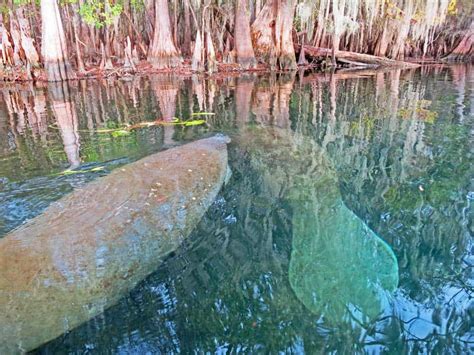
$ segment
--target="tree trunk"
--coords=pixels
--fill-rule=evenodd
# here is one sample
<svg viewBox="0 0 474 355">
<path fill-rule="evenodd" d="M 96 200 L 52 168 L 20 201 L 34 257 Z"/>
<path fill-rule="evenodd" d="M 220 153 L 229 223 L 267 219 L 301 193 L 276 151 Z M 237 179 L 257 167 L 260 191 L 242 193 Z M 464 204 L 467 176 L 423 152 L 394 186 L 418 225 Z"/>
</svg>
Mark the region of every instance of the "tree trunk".
<svg viewBox="0 0 474 355">
<path fill-rule="evenodd" d="M 191 55 L 191 26 L 190 15 L 190 11 L 189 7 L 190 5 L 188 0 L 185 0 L 183 4 L 184 8 L 184 30 L 182 50 L 183 53 L 188 56 Z"/>
<path fill-rule="evenodd" d="M 24 51 L 26 59 L 32 67 L 39 67 L 39 56 L 35 47 L 33 38 L 31 37 L 31 33 L 29 21 L 24 16 L 23 8 L 19 7 L 16 11 L 16 16 L 17 16 L 20 33 L 21 39 L 21 45 Z"/>
<path fill-rule="evenodd" d="M 43 62 L 47 75 L 47 81 L 57 81 L 75 79 L 76 75 L 72 70 L 68 58 L 68 54 L 63 26 L 58 6 L 56 0 L 41 0 L 42 35 L 42 50 Z"/>
<path fill-rule="evenodd" d="M 250 30 L 249 17 L 247 11 L 247 0 L 237 0 L 235 10 L 235 26 L 234 33 L 237 62 L 243 69 L 248 69 L 256 67 L 256 61 L 251 39 Z"/>
<path fill-rule="evenodd" d="M 294 46 L 292 35 L 294 14 L 295 12 L 296 0 L 277 0 L 277 8 L 275 24 L 275 39 L 277 50 L 279 66 L 280 70 L 296 70 L 297 68 Z"/>
<path fill-rule="evenodd" d="M 460 42 L 450 54 L 441 59 L 444 61 L 469 61 L 474 62 L 474 21 L 473 21 Z"/>
<path fill-rule="evenodd" d="M 177 67 L 181 65 L 182 59 L 173 42 L 168 6 L 168 0 L 155 0 L 155 23 L 153 40 L 151 44 L 148 56 L 148 60 L 154 68 L 160 69 Z"/>
<path fill-rule="evenodd" d="M 293 23 L 296 0 L 268 0 L 263 8 L 258 15 L 252 27 L 252 39 L 257 56 L 270 65 L 271 68 L 275 70 L 277 62 L 280 70 L 293 70 L 297 68 L 292 35 Z"/>
<path fill-rule="evenodd" d="M 251 27 L 251 33 L 253 46 L 256 55 L 259 60 L 270 65 L 272 69 L 276 68 L 276 57 L 274 37 L 275 27 L 275 0 L 267 0 L 267 1 Z"/>
<path fill-rule="evenodd" d="M 390 42 L 391 33 L 390 28 L 391 28 L 390 23 L 388 18 L 384 23 L 383 29 L 378 40 L 374 51 L 374 55 L 379 56 L 386 56 L 387 51 L 389 42 Z"/>
<path fill-rule="evenodd" d="M 412 63 L 401 61 L 393 60 L 385 57 L 381 57 L 353 52 L 345 51 L 337 51 L 335 54 L 336 59 L 339 61 L 357 66 L 366 66 L 395 67 L 414 68 L 419 67 L 419 64 Z M 332 54 L 332 49 L 324 48 L 317 48 L 309 45 L 305 45 L 304 48 L 306 56 L 318 59 L 324 59 Z M 299 45 L 294 46 L 299 49 Z"/>
<path fill-rule="evenodd" d="M 192 70 L 197 71 L 203 71 L 204 69 L 203 47 L 203 37 L 198 29 L 197 31 L 195 43 L 193 52 L 192 63 Z"/>
</svg>

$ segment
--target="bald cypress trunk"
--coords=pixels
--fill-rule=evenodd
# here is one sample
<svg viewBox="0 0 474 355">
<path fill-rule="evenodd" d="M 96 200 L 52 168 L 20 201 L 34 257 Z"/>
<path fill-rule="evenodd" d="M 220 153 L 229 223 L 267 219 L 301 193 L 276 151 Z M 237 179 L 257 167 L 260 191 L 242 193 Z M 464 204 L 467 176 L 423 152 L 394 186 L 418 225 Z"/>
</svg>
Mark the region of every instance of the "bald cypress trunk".
<svg viewBox="0 0 474 355">
<path fill-rule="evenodd" d="M 234 32 L 236 55 L 238 64 L 244 69 L 248 69 L 256 67 L 256 61 L 251 39 L 250 32 L 249 16 L 247 12 L 247 0 L 236 0 L 235 17 L 235 27 Z"/>
<path fill-rule="evenodd" d="M 155 20 L 153 40 L 150 46 L 150 49 L 148 55 L 148 61 L 152 64 L 154 68 L 161 69 L 177 67 L 181 65 L 182 59 L 173 41 L 168 4 L 168 0 L 155 0 Z"/>
<path fill-rule="evenodd" d="M 443 58 L 443 60 L 448 61 L 469 61 L 474 62 L 474 21 L 472 21 L 469 28 L 467 29 L 460 42 L 450 54 Z"/>
<path fill-rule="evenodd" d="M 275 35 L 275 20 L 276 0 L 267 0 L 267 1 L 262 9 L 259 13 L 251 28 L 251 33 L 253 45 L 257 58 L 261 61 L 268 64 L 272 69 L 276 68 L 276 51 L 274 39 Z"/>
<path fill-rule="evenodd" d="M 42 50 L 43 62 L 47 75 L 47 81 L 59 81 L 77 78 L 72 70 L 68 58 L 68 53 L 66 43 L 66 39 L 60 14 L 57 2 L 56 0 L 41 0 L 42 35 Z"/>
<path fill-rule="evenodd" d="M 272 69 L 293 70 L 297 68 L 293 41 L 292 36 L 293 22 L 296 4 L 296 0 L 268 0 L 256 19 L 252 27 L 252 40 L 257 56 L 265 62 L 269 64 Z"/>
<path fill-rule="evenodd" d="M 292 35 L 294 15 L 296 4 L 296 0 L 276 0 L 278 5 L 277 8 L 275 24 L 275 38 L 278 57 L 279 69 L 284 70 L 293 70 L 297 69 L 296 58 Z"/>
</svg>

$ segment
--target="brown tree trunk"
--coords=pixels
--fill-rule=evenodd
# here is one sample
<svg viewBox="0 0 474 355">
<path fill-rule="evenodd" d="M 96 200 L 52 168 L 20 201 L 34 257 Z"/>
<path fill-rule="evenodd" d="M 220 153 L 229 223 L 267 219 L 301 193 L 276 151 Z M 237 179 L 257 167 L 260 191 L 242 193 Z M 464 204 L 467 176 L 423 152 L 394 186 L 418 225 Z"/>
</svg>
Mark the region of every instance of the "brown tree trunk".
<svg viewBox="0 0 474 355">
<path fill-rule="evenodd" d="M 190 5 L 188 0 L 185 0 L 183 4 L 184 8 L 184 35 L 182 48 L 182 52 L 187 56 L 191 55 L 191 26 L 190 15 L 190 11 L 189 7 Z"/>
<path fill-rule="evenodd" d="M 384 57 L 381 57 L 353 52 L 343 51 L 340 50 L 335 53 L 336 60 L 356 66 L 365 66 L 396 67 L 415 68 L 420 66 L 419 64 L 395 60 Z M 324 48 L 318 48 L 311 46 L 305 45 L 304 48 L 306 56 L 318 59 L 323 59 L 331 55 L 333 51 L 332 49 Z M 295 47 L 300 48 L 297 44 Z"/>
<path fill-rule="evenodd" d="M 248 69 L 256 67 L 256 61 L 251 39 L 250 30 L 249 17 L 247 11 L 247 0 L 237 0 L 235 10 L 235 26 L 234 33 L 237 62 L 243 69 Z"/>
<path fill-rule="evenodd" d="M 195 43 L 193 51 L 192 64 L 192 70 L 197 71 L 203 71 L 204 69 L 204 60 L 203 53 L 204 55 L 203 44 L 203 37 L 198 29 L 197 31 Z"/>
<path fill-rule="evenodd" d="M 275 0 L 267 0 L 267 1 L 251 27 L 251 33 L 253 46 L 256 55 L 259 60 L 270 65 L 272 69 L 276 68 L 276 55 L 274 38 L 275 32 Z"/>
<path fill-rule="evenodd" d="M 155 21 L 153 41 L 150 46 L 148 57 L 148 61 L 152 64 L 154 68 L 160 69 L 177 67 L 181 65 L 182 59 L 173 41 L 168 5 L 168 0 L 155 0 Z"/>
<path fill-rule="evenodd" d="M 20 33 L 21 39 L 21 45 L 24 51 L 26 59 L 32 67 L 39 67 L 39 56 L 37 51 L 34 45 L 34 41 L 31 35 L 30 25 L 28 20 L 24 16 L 23 8 L 19 7 L 16 11 L 16 16 L 17 16 Z"/>
<path fill-rule="evenodd" d="M 280 70 L 293 70 L 297 68 L 292 36 L 293 22 L 296 3 L 296 0 L 268 0 L 263 8 L 258 15 L 252 27 L 252 40 L 257 57 L 269 64 L 272 69 L 276 69 L 277 63 Z"/>
<path fill-rule="evenodd" d="M 277 50 L 279 66 L 280 70 L 296 70 L 297 68 L 294 46 L 292 35 L 294 14 L 295 12 L 296 0 L 277 0 L 277 8 L 275 24 L 275 39 Z"/>
<path fill-rule="evenodd" d="M 47 81 L 58 81 L 72 79 L 76 78 L 75 74 L 72 70 L 68 58 L 68 53 L 66 43 L 66 39 L 57 2 L 56 0 L 41 0 L 42 35 L 42 49 L 43 63 L 47 73 Z"/>
<path fill-rule="evenodd" d="M 450 54 L 446 56 L 441 60 L 445 61 L 469 61 L 474 62 L 474 21 L 473 21 L 460 42 Z"/>
<path fill-rule="evenodd" d="M 374 52 L 374 55 L 383 57 L 386 56 L 387 51 L 389 42 L 390 42 L 391 32 L 389 28 L 391 27 L 390 24 L 389 19 L 387 19 L 384 24 L 384 26 L 376 45 Z"/>
</svg>

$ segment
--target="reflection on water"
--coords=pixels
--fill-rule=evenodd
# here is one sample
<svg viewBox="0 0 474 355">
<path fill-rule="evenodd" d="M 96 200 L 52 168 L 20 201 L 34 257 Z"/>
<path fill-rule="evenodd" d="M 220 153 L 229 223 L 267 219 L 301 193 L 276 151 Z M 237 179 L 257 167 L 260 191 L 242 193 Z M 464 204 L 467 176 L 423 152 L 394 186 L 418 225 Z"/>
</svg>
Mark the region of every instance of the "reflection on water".
<svg viewBox="0 0 474 355">
<path fill-rule="evenodd" d="M 155 272 L 121 302 L 93 320 L 41 348 L 40 352 L 120 351 L 124 352 L 215 351 L 277 352 L 356 351 L 474 351 L 474 286 L 473 201 L 474 68 L 468 65 L 403 71 L 361 71 L 356 73 L 278 75 L 202 78 L 151 77 L 112 81 L 81 82 L 68 86 L 33 87 L 28 85 L 0 88 L 0 234 L 5 234 L 61 196 L 120 165 L 162 149 L 219 131 L 233 136 L 229 154 L 233 176 L 190 239 Z M 394 282 L 383 283 L 383 267 L 393 274 L 389 245 L 398 261 L 398 287 L 373 309 L 368 286 L 352 297 L 337 278 L 334 304 L 358 304 L 357 297 L 367 299 L 370 305 L 359 305 L 370 319 L 348 318 L 343 311 L 332 312 L 333 321 L 328 321 L 327 303 L 305 298 L 309 295 L 328 295 L 324 275 L 348 264 L 359 269 L 340 278 L 352 277 L 356 284 L 366 274 L 377 298 L 382 294 L 377 282 L 390 291 Z M 151 120 L 189 119 L 196 112 L 210 112 L 203 127 L 156 126 L 132 131 L 124 137 L 96 131 Z M 366 239 L 351 239 L 354 244 L 345 246 L 344 231 L 363 230 Z M 315 152 L 323 153 L 332 168 L 317 163 Z M 307 277 L 294 270 L 307 265 L 313 270 Z M 307 232 L 317 228 L 325 232 L 323 240 Z M 60 173 L 70 167 L 78 167 L 78 174 Z M 311 256 L 323 250 L 325 255 L 315 261 Z M 311 142 L 312 151 L 305 150 L 303 142 Z"/>
</svg>

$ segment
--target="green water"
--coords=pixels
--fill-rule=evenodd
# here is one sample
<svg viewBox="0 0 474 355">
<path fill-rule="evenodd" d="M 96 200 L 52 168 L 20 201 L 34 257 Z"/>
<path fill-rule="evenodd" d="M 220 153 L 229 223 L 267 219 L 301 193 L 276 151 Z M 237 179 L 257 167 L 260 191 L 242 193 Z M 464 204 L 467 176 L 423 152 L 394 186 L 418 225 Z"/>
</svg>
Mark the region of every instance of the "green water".
<svg viewBox="0 0 474 355">
<path fill-rule="evenodd" d="M 400 71 L 346 73 L 202 78 L 153 77 L 114 81 L 86 81 L 71 85 L 19 86 L 0 86 L 0 237 L 46 208 L 51 202 L 122 165 L 161 150 L 222 131 L 232 137 L 228 157 L 233 176 L 187 242 L 125 298 L 103 314 L 36 350 L 40 353 L 291 353 L 416 352 L 455 353 L 474 351 L 474 250 L 473 235 L 474 167 L 474 66 L 452 66 Z M 206 119 L 204 125 L 156 125 L 116 135 L 113 130 L 145 121 L 170 120 L 173 116 L 183 120 Z"/>
</svg>

